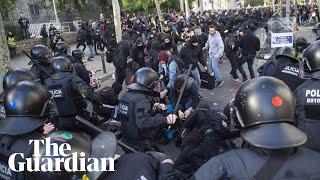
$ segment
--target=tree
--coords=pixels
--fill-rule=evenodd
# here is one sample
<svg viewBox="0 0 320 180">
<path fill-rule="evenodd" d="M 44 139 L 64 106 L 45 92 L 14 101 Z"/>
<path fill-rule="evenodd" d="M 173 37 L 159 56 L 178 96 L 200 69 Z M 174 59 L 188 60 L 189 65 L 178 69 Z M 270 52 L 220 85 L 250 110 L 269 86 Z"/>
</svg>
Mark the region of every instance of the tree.
<svg viewBox="0 0 320 180">
<path fill-rule="evenodd" d="M 1 16 L 5 19 L 3 20 L 8 20 L 9 18 L 10 13 L 14 10 L 17 0 L 0 0 L 0 8 Z"/>
<path fill-rule="evenodd" d="M 9 57 L 10 59 L 9 52 L 7 44 L 7 41 L 4 28 L 4 24 L 2 18 L 2 13 L 0 13 L 0 81 L 2 82 L 4 76 L 8 71 L 10 66 L 10 62 Z M 2 83 L 0 83 L 0 88 L 1 92 L 3 90 Z"/>
<path fill-rule="evenodd" d="M 118 0 L 112 0 L 113 13 L 114 21 L 116 36 L 117 42 L 120 42 L 122 34 L 121 25 L 121 21 L 120 8 Z"/>
</svg>

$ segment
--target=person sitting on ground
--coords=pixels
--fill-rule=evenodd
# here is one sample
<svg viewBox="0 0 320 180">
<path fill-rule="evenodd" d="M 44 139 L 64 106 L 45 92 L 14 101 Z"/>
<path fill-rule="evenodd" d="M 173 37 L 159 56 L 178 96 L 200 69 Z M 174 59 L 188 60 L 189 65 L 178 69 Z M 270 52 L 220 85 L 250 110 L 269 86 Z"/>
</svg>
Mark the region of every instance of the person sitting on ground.
<svg viewBox="0 0 320 180">
<path fill-rule="evenodd" d="M 191 114 L 194 109 L 196 109 L 200 101 L 199 96 L 197 89 L 197 85 L 195 81 L 192 77 L 188 77 L 184 91 L 179 105 L 178 112 L 179 118 L 184 119 L 185 119 Z M 173 84 L 173 88 L 170 89 L 170 97 L 172 104 L 176 104 L 177 101 L 182 90 L 186 77 L 186 75 L 182 74 L 180 74 L 175 80 Z"/>
</svg>

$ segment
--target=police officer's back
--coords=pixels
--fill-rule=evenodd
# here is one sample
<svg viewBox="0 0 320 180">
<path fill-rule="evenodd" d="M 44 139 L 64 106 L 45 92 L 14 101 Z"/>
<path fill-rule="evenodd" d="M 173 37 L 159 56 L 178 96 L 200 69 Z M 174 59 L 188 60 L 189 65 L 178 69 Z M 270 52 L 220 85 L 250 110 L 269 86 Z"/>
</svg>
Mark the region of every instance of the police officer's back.
<svg viewBox="0 0 320 180">
<path fill-rule="evenodd" d="M 275 59 L 270 60 L 267 62 L 261 67 L 259 69 L 260 76 L 270 76 L 275 77 L 281 80 L 287 84 L 291 90 L 292 91 L 294 91 L 299 85 L 303 83 L 303 79 L 301 77 L 300 63 L 298 59 L 296 59 L 296 51 L 293 49 L 288 47 L 284 47 L 279 49 L 275 58 Z"/>
<path fill-rule="evenodd" d="M 129 89 L 121 96 L 120 100 L 118 116 L 119 119 L 122 123 L 122 129 L 125 142 L 137 149 L 140 149 L 142 145 L 141 142 L 144 140 L 153 138 L 161 132 L 163 127 L 167 124 L 173 124 L 176 119 L 176 115 L 170 115 L 166 117 L 162 116 L 156 116 L 153 112 L 154 102 L 152 98 L 159 95 L 159 93 L 156 95 L 152 95 L 156 93 L 153 90 L 158 80 L 157 73 L 153 70 L 149 68 L 141 68 L 136 72 L 135 77 L 135 82 L 127 87 Z"/>
<path fill-rule="evenodd" d="M 320 118 L 319 114 L 320 108 L 320 64 L 320 55 L 319 57 L 320 49 L 320 41 L 316 41 L 306 48 L 303 54 L 304 60 L 308 67 L 311 72 L 310 79 L 308 79 L 296 89 L 295 96 L 297 102 L 298 120 L 298 127 L 306 133 L 308 137 L 308 142 L 307 140 L 306 146 L 316 150 L 320 152 L 320 140 L 319 136 L 320 130 Z"/>
<path fill-rule="evenodd" d="M 7 164 L 9 156 L 14 153 L 23 153 L 25 158 L 31 156 L 33 152 L 29 144 L 29 140 L 34 140 L 41 139 L 43 135 L 43 130 L 40 128 L 46 123 L 46 119 L 49 114 L 50 95 L 46 88 L 41 85 L 34 82 L 28 81 L 22 81 L 17 84 L 13 87 L 8 90 L 5 96 L 5 109 L 7 117 L 0 122 L 0 145 L 1 143 L 0 152 L 1 159 L 0 162 L 2 166 L 9 168 Z M 1 177 L 6 178 L 19 179 L 24 177 L 23 173 L 18 174 L 12 171 L 9 173 L 5 173 L 9 171 L 0 171 Z M 16 163 L 22 161 L 22 159 L 17 159 Z"/>
<path fill-rule="evenodd" d="M 295 114 L 295 102 L 291 92 L 287 85 L 278 79 L 271 77 L 260 77 L 244 84 L 239 90 L 235 98 L 233 106 L 234 112 L 238 118 L 237 123 L 241 130 L 241 135 L 245 142 L 249 144 L 249 148 L 233 150 L 212 158 L 197 171 L 194 175 L 195 179 L 203 180 L 220 179 L 226 178 L 233 179 L 320 179 L 320 170 L 318 164 L 320 157 L 319 153 L 301 146 L 306 142 L 307 138 L 305 134 L 294 126 L 295 122 L 294 118 Z"/>
<path fill-rule="evenodd" d="M 34 60 L 38 62 L 38 65 L 37 64 L 33 64 L 30 70 L 36 77 L 40 79 L 42 84 L 43 84 L 45 79 L 49 78 L 47 74 L 51 74 L 50 75 L 54 73 L 54 70 L 52 65 L 51 58 L 52 57 L 51 52 L 49 48 L 43 45 L 35 45 L 31 50 L 31 56 Z M 38 66 L 39 65 L 48 73 L 42 72 L 44 71 Z"/>
<path fill-rule="evenodd" d="M 45 85 L 54 98 L 58 111 L 59 117 L 67 119 L 74 117 L 76 115 L 83 115 L 84 110 L 87 105 L 85 98 L 92 101 L 96 100 L 94 93 L 92 88 L 84 82 L 77 76 L 72 73 L 72 69 L 71 62 L 64 57 L 60 56 L 53 59 L 53 65 L 55 69 L 56 73 L 52 75 L 53 76 L 45 81 Z M 64 119 L 59 121 L 59 126 L 64 126 L 72 128 L 73 124 L 70 119 L 67 123 Z"/>
</svg>

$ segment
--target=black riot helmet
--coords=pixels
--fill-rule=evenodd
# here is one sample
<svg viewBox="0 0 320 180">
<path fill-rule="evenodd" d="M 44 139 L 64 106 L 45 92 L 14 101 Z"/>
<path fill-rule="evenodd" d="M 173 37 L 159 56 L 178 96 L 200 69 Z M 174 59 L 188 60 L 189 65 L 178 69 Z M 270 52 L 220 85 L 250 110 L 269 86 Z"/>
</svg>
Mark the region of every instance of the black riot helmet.
<svg viewBox="0 0 320 180">
<path fill-rule="evenodd" d="M 152 69 L 151 68 L 143 67 L 145 68 L 140 68 L 135 74 L 135 83 L 132 84 L 128 86 L 128 89 L 132 90 L 147 91 L 147 92 L 152 91 L 154 90 L 155 86 L 159 80 L 157 73 Z"/>
<path fill-rule="evenodd" d="M 33 47 L 32 46 L 31 52 L 31 56 L 32 58 L 41 62 L 49 62 L 47 63 L 51 62 L 51 51 L 47 46 L 41 45 L 37 45 Z"/>
<path fill-rule="evenodd" d="M 23 81 L 18 83 L 9 89 L 6 94 L 4 98 L 4 106 L 7 118 L 1 121 L 0 122 L 0 133 L 2 134 L 15 135 L 24 134 L 32 131 L 38 128 L 46 122 L 46 119 L 49 114 L 51 96 L 47 89 L 43 86 L 35 82 L 29 81 Z"/>
<path fill-rule="evenodd" d="M 69 46 L 64 42 L 58 42 L 56 45 L 56 49 L 58 53 L 67 54 L 69 49 Z"/>
<path fill-rule="evenodd" d="M 55 71 L 58 72 L 72 72 L 72 68 L 71 61 L 69 60 L 65 57 L 62 56 L 58 56 L 53 58 L 53 66 Z"/>
<path fill-rule="evenodd" d="M 72 56 L 77 60 L 81 61 L 81 63 L 84 56 L 83 51 L 79 49 L 76 49 L 72 51 Z"/>
<path fill-rule="evenodd" d="M 297 39 L 296 37 L 295 44 L 295 48 L 298 53 L 302 53 L 304 49 L 305 49 L 307 48 L 309 44 L 308 45 L 308 40 L 306 38 L 302 37 L 298 37 Z"/>
<path fill-rule="evenodd" d="M 312 31 L 318 36 L 320 36 L 320 23 L 318 23 L 313 27 Z"/>
<path fill-rule="evenodd" d="M 276 54 L 278 54 L 274 57 L 279 58 L 288 58 L 295 61 L 299 61 L 296 58 L 297 54 L 295 50 L 295 49 L 288 47 L 283 47 L 279 49 Z"/>
<path fill-rule="evenodd" d="M 241 131 L 242 138 L 255 147 L 270 149 L 280 149 L 284 148 L 297 147 L 302 145 L 306 142 L 307 138 L 305 134 L 294 126 L 295 120 L 295 101 L 289 87 L 282 81 L 273 77 L 266 77 L 264 76 L 245 82 L 240 88 L 235 97 L 233 105 Z"/>
<path fill-rule="evenodd" d="M 11 87 L 19 82 L 24 81 L 33 81 L 37 80 L 37 77 L 29 70 L 21 68 L 17 69 L 15 69 L 10 71 L 7 73 L 6 74 L 3 79 L 3 87 L 4 91 L 6 91 Z"/>
<path fill-rule="evenodd" d="M 303 60 L 306 64 L 310 71 L 320 70 L 320 40 L 319 40 L 312 43 L 307 47 L 303 53 Z"/>
</svg>

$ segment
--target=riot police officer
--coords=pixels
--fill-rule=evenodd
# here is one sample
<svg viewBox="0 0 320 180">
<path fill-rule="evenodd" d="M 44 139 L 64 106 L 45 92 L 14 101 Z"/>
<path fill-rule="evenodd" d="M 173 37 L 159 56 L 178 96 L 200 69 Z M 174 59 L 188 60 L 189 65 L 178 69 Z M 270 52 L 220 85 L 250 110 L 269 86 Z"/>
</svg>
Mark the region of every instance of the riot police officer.
<svg viewBox="0 0 320 180">
<path fill-rule="evenodd" d="M 76 49 L 72 51 L 72 55 L 75 60 L 75 62 L 73 63 L 71 62 L 75 71 L 76 75 L 80 77 L 82 80 L 88 84 L 90 84 L 90 76 L 89 72 L 86 68 L 82 60 L 83 60 L 84 54 L 82 53 L 84 52 L 79 49 Z"/>
<path fill-rule="evenodd" d="M 261 67 L 259 69 L 260 76 L 270 76 L 275 77 L 281 80 L 287 84 L 293 92 L 299 85 L 303 83 L 303 79 L 301 77 L 301 71 L 300 64 L 299 60 L 296 59 L 296 52 L 293 48 L 287 47 L 283 47 L 278 50 L 277 54 L 274 59 L 268 61 Z"/>
<path fill-rule="evenodd" d="M 54 72 L 54 71 L 51 60 L 52 56 L 50 49 L 46 46 L 42 45 L 35 45 L 31 50 L 31 56 L 37 63 L 38 64 L 33 64 L 30 70 L 38 79 L 40 79 L 42 84 L 43 84 L 45 79 L 49 78 L 48 74 L 52 75 Z M 42 71 L 45 70 L 46 72 Z"/>
<path fill-rule="evenodd" d="M 53 56 L 55 57 L 62 56 L 70 60 L 72 62 L 70 63 L 75 63 L 77 62 L 73 56 L 68 53 L 70 48 L 65 42 L 58 42 L 56 45 L 56 51 L 57 53 Z"/>
<path fill-rule="evenodd" d="M 0 95 L 0 119 L 4 119 L 6 117 L 3 104 L 4 104 L 4 98 L 5 94 L 9 89 L 9 88 L 13 86 L 19 82 L 24 81 L 33 81 L 37 80 L 36 76 L 30 71 L 26 69 L 20 68 L 22 69 L 17 69 L 7 72 L 3 79 L 3 91 Z"/>
<path fill-rule="evenodd" d="M 235 99 L 232 112 L 236 114 L 238 121 L 235 122 L 241 130 L 241 136 L 245 142 L 249 144 L 249 148 L 232 150 L 212 158 L 199 169 L 194 175 L 194 179 L 204 180 L 215 179 L 222 179 L 227 176 L 231 179 L 278 179 L 289 178 L 307 179 L 311 177 L 316 179 L 320 178 L 318 163 L 320 159 L 320 153 L 301 146 L 307 141 L 307 135 L 295 127 L 295 102 L 289 87 L 281 81 L 272 77 L 259 77 L 243 84 L 237 93 Z"/>
<path fill-rule="evenodd" d="M 296 89 L 295 96 L 297 102 L 298 118 L 298 127 L 305 132 L 308 136 L 308 140 L 306 144 L 307 147 L 320 151 L 320 140 L 318 136 L 320 131 L 319 111 L 320 109 L 320 84 L 319 86 L 320 78 L 320 59 L 319 55 L 320 51 L 320 41 L 316 41 L 310 45 L 306 48 L 303 54 L 304 61 L 305 61 L 308 67 L 311 72 L 310 76 L 309 74 L 310 79 L 308 79 Z"/>
<path fill-rule="evenodd" d="M 22 81 L 17 84 L 8 90 L 4 99 L 4 104 L 7 117 L 0 122 L 1 125 L 0 130 L 0 154 L 1 158 L 0 162 L 2 167 L 9 168 L 7 162 L 10 155 L 14 153 L 23 153 L 24 157 L 30 157 L 32 152 L 32 146 L 29 145 L 29 140 L 33 140 L 42 139 L 43 133 L 48 133 L 54 129 L 49 123 L 49 129 L 43 128 L 49 114 L 50 96 L 49 92 L 47 91 L 45 87 L 35 82 L 27 81 Z M 10 173 L 6 173 L 9 171 L 1 171 L 0 173 L 2 178 L 9 179 L 24 179 L 24 173 L 19 173 L 12 171 Z M 16 158 L 17 162 L 21 161 L 23 159 Z"/>
<path fill-rule="evenodd" d="M 318 23 L 313 27 L 312 31 L 316 34 L 317 39 L 316 37 L 316 41 L 320 39 L 320 23 Z"/>
<path fill-rule="evenodd" d="M 54 98 L 57 108 L 60 119 L 59 120 L 59 128 L 66 129 L 68 130 L 69 128 L 74 129 L 75 123 L 73 119 L 76 115 L 86 116 L 85 109 L 87 106 L 86 99 L 99 104 L 99 100 L 95 94 L 92 88 L 84 82 L 77 76 L 73 74 L 72 69 L 71 63 L 66 57 L 60 56 L 53 58 L 53 65 L 56 72 L 51 78 L 49 78 L 45 81 L 45 85 Z"/>
<path fill-rule="evenodd" d="M 121 122 L 124 140 L 124 142 L 136 149 L 142 151 L 149 150 L 149 146 L 145 149 L 144 147 L 147 141 L 151 139 L 151 142 L 158 135 L 162 132 L 164 127 L 168 124 L 174 124 L 176 120 L 176 115 L 169 114 L 167 117 L 157 116 L 153 112 L 153 107 L 158 106 L 163 110 L 165 105 L 155 104 L 152 98 L 156 96 L 156 97 L 160 97 L 159 93 L 155 93 L 153 89 L 155 88 L 158 81 L 159 80 L 156 72 L 149 68 L 140 68 L 135 74 L 135 83 L 128 86 L 128 90 L 121 96 L 119 106 L 118 117 Z"/>
<path fill-rule="evenodd" d="M 80 179 L 85 172 L 68 172 L 62 164 L 60 172 L 49 171 L 31 172 L 25 168 L 25 172 L 16 172 L 9 169 L 8 162 L 8 158 L 14 153 L 23 153 L 23 159 L 20 155 L 16 156 L 14 162 L 17 168 L 17 163 L 26 165 L 25 158 L 32 158 L 35 151 L 32 144 L 28 140 L 43 140 L 44 133 L 46 139 L 50 139 L 50 143 L 59 146 L 64 143 L 71 145 L 71 149 L 65 154 L 71 154 L 67 157 L 59 152 L 58 156 L 50 146 L 50 154 L 47 154 L 47 145 L 41 145 L 38 151 L 40 154 L 40 166 L 49 165 L 48 161 L 42 161 L 42 158 L 70 158 L 72 153 L 84 153 L 86 158 L 90 157 L 101 158 L 111 158 L 115 155 L 117 147 L 115 134 L 108 132 L 100 133 L 92 139 L 87 135 L 64 131 L 59 131 L 51 132 L 55 128 L 50 124 L 45 124 L 48 117 L 51 103 L 51 95 L 45 87 L 35 82 L 27 81 L 17 83 L 14 87 L 9 89 L 5 97 L 5 107 L 7 114 L 7 118 L 0 122 L 1 125 L 0 130 L 0 162 L 2 170 L 0 172 L 1 179 L 30 179 L 34 180 L 53 179 Z M 88 172 L 89 178 L 97 177 L 100 173 Z M 81 162 L 78 155 L 71 161 L 77 161 L 78 166 Z M 68 167 L 73 166 L 71 162 Z"/>
<path fill-rule="evenodd" d="M 303 37 L 297 37 L 295 41 L 295 49 L 298 54 L 298 57 L 300 57 L 300 54 L 303 53 L 304 49 L 305 49 L 307 48 L 309 44 L 307 39 Z"/>
<path fill-rule="evenodd" d="M 83 51 L 80 50 L 80 49 L 76 49 L 72 51 L 72 57 L 74 58 L 75 62 L 74 63 L 84 64 L 83 61 L 84 54 Z M 71 63 L 73 63 L 72 61 Z"/>
</svg>

